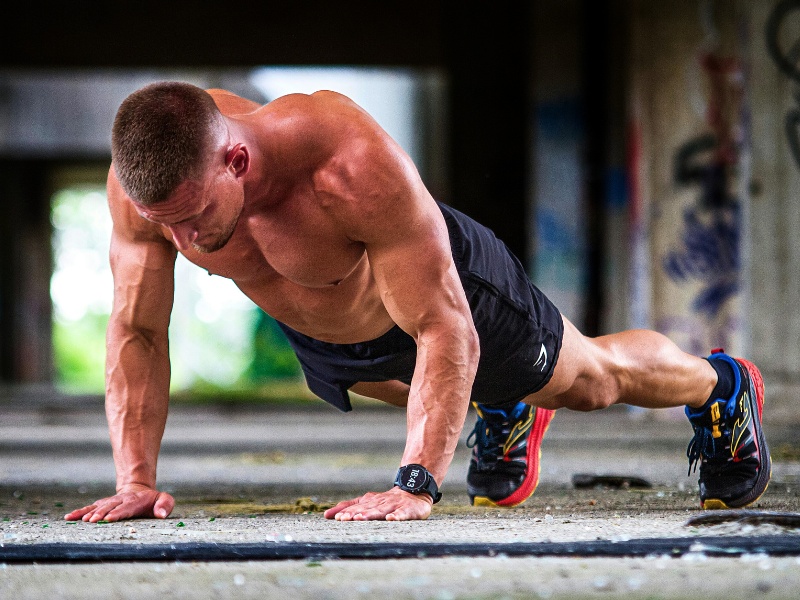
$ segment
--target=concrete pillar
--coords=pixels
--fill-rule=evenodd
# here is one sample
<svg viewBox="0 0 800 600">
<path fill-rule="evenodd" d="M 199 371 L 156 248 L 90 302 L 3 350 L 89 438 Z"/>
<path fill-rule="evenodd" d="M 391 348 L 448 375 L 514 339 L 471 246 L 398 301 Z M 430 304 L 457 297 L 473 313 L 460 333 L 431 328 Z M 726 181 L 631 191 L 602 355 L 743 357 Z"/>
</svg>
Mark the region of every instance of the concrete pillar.
<svg viewBox="0 0 800 600">
<path fill-rule="evenodd" d="M 704 355 L 712 346 L 725 346 L 729 352 L 746 354 L 759 365 L 766 379 L 768 408 L 764 419 L 800 421 L 800 409 L 795 402 L 800 388 L 800 312 L 796 309 L 800 290 L 800 203 L 796 202 L 800 184 L 800 75 L 797 56 L 789 56 L 800 38 L 800 3 L 790 0 L 678 0 L 668 3 L 630 0 L 631 47 L 628 83 L 632 228 L 630 324 L 653 327 L 672 337 L 686 351 Z"/>
<path fill-rule="evenodd" d="M 796 49 L 800 36 L 800 5 L 796 2 L 760 0 L 739 3 L 747 13 L 747 33 L 749 40 L 749 91 L 752 107 L 752 157 L 751 206 L 749 223 L 751 238 L 752 301 L 748 316 L 752 325 L 752 355 L 763 371 L 767 387 L 770 414 L 776 418 L 800 421 L 800 405 L 797 401 L 800 390 L 800 311 L 797 306 L 800 295 L 800 170 L 800 154 L 792 151 L 798 149 L 800 112 L 800 76 L 797 57 L 790 57 L 791 47 Z M 767 26 L 773 16 L 775 28 L 771 36 Z M 771 46 L 775 51 L 771 57 Z"/>
<path fill-rule="evenodd" d="M 41 162 L 15 161 L 0 161 L 0 199 L 5 207 L 3 217 L 0 221 L 0 383 L 26 384 L 35 383 L 49 384 L 52 378 L 51 305 L 49 290 L 51 270 L 51 231 L 49 217 L 49 197 L 47 187 L 47 165 Z"/>
<path fill-rule="evenodd" d="M 718 345 L 735 354 L 747 351 L 748 343 L 743 312 L 746 304 L 742 255 L 742 212 L 749 199 L 739 194 L 749 142 L 744 135 L 744 120 L 749 107 L 745 105 L 744 84 L 745 61 L 741 55 L 733 3 L 683 0 L 667 3 L 638 0 L 631 3 L 631 72 L 630 79 L 631 127 L 630 166 L 636 186 L 632 191 L 635 241 L 633 256 L 649 253 L 650 265 L 638 263 L 632 287 L 636 303 L 649 302 L 649 307 L 634 307 L 632 314 L 638 313 L 636 326 L 651 326 L 669 336 L 684 350 L 702 356 Z"/>
</svg>

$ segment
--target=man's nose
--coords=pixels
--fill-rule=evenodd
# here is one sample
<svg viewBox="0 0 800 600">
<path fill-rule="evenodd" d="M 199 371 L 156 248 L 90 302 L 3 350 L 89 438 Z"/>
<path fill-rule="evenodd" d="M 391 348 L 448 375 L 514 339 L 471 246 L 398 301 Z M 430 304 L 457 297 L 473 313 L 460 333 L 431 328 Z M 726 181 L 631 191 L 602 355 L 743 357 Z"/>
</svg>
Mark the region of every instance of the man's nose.
<svg viewBox="0 0 800 600">
<path fill-rule="evenodd" d="M 186 225 L 173 225 L 168 227 L 172 235 L 174 243 L 179 250 L 183 251 L 188 249 L 198 236 L 198 232 L 194 227 Z"/>
</svg>

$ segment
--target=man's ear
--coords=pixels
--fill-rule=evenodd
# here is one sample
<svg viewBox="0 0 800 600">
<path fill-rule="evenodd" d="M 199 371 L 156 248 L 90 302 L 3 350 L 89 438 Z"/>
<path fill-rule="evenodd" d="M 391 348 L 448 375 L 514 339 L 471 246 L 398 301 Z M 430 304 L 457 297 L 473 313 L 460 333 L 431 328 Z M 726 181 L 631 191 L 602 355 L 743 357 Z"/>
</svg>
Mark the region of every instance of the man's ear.
<svg viewBox="0 0 800 600">
<path fill-rule="evenodd" d="M 226 155 L 226 166 L 233 168 L 234 174 L 238 177 L 245 175 L 249 171 L 250 165 L 250 161 L 249 152 L 246 146 L 242 143 L 238 143 L 229 150 Z"/>
</svg>

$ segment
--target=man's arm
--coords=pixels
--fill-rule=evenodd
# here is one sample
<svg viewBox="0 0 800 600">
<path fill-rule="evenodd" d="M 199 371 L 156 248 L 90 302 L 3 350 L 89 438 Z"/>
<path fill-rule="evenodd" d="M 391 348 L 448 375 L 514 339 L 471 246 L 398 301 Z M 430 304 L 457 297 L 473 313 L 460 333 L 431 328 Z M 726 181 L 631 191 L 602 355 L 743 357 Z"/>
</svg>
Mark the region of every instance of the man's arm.
<svg viewBox="0 0 800 600">
<path fill-rule="evenodd" d="M 330 215 L 342 225 L 350 240 L 364 242 L 373 274 L 385 306 L 393 320 L 416 340 L 417 346 L 416 366 L 409 393 L 407 409 L 408 434 L 402 464 L 417 463 L 426 467 L 441 486 L 454 454 L 467 412 L 471 390 L 479 358 L 479 343 L 463 288 L 453 262 L 448 233 L 443 217 L 407 155 L 371 119 L 365 119 L 363 128 L 317 180 L 318 192 L 329 204 Z M 338 519 L 385 519 L 393 520 L 427 518 L 431 502 L 427 495 L 415 496 L 394 488 L 389 491 L 341 503 L 325 514 Z"/>
<path fill-rule="evenodd" d="M 175 249 L 155 228 L 137 215 L 118 184 L 112 170 L 108 182 L 109 203 L 114 224 L 110 250 L 110 260 L 114 281 L 114 301 L 107 332 L 106 383 L 106 409 L 117 477 L 117 494 L 65 515 L 67 520 L 112 521 L 139 516 L 167 517 L 174 505 L 172 497 L 156 490 L 156 465 L 168 409 L 170 371 L 167 333 L 173 298 Z"/>
</svg>

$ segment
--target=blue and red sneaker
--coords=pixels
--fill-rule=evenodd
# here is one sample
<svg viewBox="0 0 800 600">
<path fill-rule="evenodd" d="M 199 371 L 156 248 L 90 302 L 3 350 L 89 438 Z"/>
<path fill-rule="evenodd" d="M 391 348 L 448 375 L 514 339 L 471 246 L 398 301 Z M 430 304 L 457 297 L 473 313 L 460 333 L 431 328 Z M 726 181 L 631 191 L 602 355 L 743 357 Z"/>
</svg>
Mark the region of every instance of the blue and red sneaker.
<svg viewBox="0 0 800 600">
<path fill-rule="evenodd" d="M 473 450 L 467 477 L 468 491 L 471 503 L 477 506 L 513 507 L 522 503 L 534 493 L 539 480 L 541 449 L 541 442 L 555 411 L 534 407 L 521 402 L 508 410 L 473 403 L 478 413 L 478 419 L 466 443 Z"/>
<path fill-rule="evenodd" d="M 757 501 L 766 490 L 771 476 L 771 460 L 761 424 L 764 398 L 764 383 L 758 368 L 747 360 L 730 357 L 721 349 L 715 349 L 709 357 L 723 360 L 732 365 L 735 376 L 735 390 L 731 397 L 717 399 L 699 412 L 686 407 L 686 413 L 694 430 L 694 436 L 687 449 L 691 472 L 700 462 L 699 488 L 702 507 L 706 509 L 720 509 L 745 507 Z"/>
</svg>

